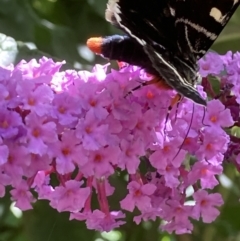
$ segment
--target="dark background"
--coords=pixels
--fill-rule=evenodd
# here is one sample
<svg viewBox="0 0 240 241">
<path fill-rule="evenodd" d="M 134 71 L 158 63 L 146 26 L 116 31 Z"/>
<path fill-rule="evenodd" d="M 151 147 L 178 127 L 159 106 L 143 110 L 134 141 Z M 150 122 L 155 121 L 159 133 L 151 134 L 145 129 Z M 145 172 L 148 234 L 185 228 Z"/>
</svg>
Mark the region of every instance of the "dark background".
<svg viewBox="0 0 240 241">
<path fill-rule="evenodd" d="M 105 21 L 104 14 L 107 0 L 0 0 L 0 46 L 0 63 L 4 64 L 15 63 L 22 59 L 38 58 L 43 55 L 50 56 L 57 60 L 67 60 L 66 68 L 91 69 L 94 63 L 106 63 L 107 61 L 93 55 L 87 50 L 85 43 L 88 37 L 109 35 L 117 32 L 115 28 Z M 195 228 L 193 234 L 189 235 L 172 236 L 165 233 L 161 233 L 158 229 L 159 222 L 153 223 L 149 222 L 136 226 L 129 216 L 127 224 L 120 229 L 106 235 L 106 233 L 101 234 L 97 232 L 87 230 L 84 223 L 72 221 L 68 221 L 68 214 L 60 214 L 48 207 L 48 202 L 40 201 L 35 205 L 33 210 L 24 212 L 22 216 L 18 217 L 10 209 L 11 202 L 9 197 L 0 199 L 0 241 L 91 241 L 96 240 L 125 241 L 168 241 L 172 240 L 191 241 L 211 241 L 215 240 L 224 241 L 240 241 L 240 207 L 239 198 L 240 194 L 239 175 L 234 168 L 229 165 L 224 168 L 229 182 L 223 181 L 223 186 L 219 186 L 216 191 L 222 193 L 226 204 L 221 208 L 221 216 L 212 224 L 195 223 Z M 240 50 L 240 8 L 235 14 L 212 48 L 222 54 L 229 50 L 235 51 Z M 118 200 L 124 197 L 124 192 L 118 191 L 115 197 L 111 202 L 111 209 L 118 208 Z M 112 180 L 112 184 L 123 191 L 125 182 L 120 178 Z"/>
</svg>

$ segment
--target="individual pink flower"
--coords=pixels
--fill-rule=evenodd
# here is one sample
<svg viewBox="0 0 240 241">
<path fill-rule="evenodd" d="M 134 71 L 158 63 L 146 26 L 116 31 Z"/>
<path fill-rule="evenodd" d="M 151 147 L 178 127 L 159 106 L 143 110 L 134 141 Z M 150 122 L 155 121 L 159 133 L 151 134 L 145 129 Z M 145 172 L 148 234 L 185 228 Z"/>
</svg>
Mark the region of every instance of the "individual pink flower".
<svg viewBox="0 0 240 241">
<path fill-rule="evenodd" d="M 152 184 L 148 184 L 142 185 L 136 182 L 137 181 L 133 181 L 129 183 L 127 187 L 129 191 L 129 193 L 120 203 L 121 207 L 124 209 L 132 212 L 134 210 L 135 206 L 140 210 L 144 210 L 143 211 L 148 209 L 151 208 L 151 198 L 148 196 L 151 196 L 154 192 L 156 190 L 156 186 Z"/>
<path fill-rule="evenodd" d="M 205 223 L 210 223 L 214 221 L 219 214 L 220 213 L 218 209 L 216 209 L 216 206 L 220 206 L 223 204 L 223 200 L 220 194 L 219 193 L 209 194 L 204 190 L 199 190 L 193 194 L 193 197 L 196 202 L 196 204 L 193 209 L 194 210 L 194 214 L 198 217 L 201 215 L 202 218 Z"/>
<path fill-rule="evenodd" d="M 9 150 L 7 146 L 5 145 L 0 145 L 0 166 L 7 162 L 7 159 L 9 154 Z"/>
<path fill-rule="evenodd" d="M 87 150 L 97 150 L 104 146 L 108 144 L 108 139 L 107 141 L 108 133 L 108 126 L 97 121 L 93 113 L 89 112 L 85 115 L 85 118 L 81 118 L 78 123 L 77 126 L 76 135 L 82 142 L 83 147 Z"/>
<path fill-rule="evenodd" d="M 15 206 L 24 211 L 25 210 L 27 210 L 32 209 L 32 205 L 30 204 L 36 201 L 33 196 L 29 189 L 29 187 L 25 181 L 23 181 L 19 183 L 10 191 L 12 197 L 11 198 L 12 200 L 16 202 Z"/>
<path fill-rule="evenodd" d="M 15 108 L 20 105 L 21 101 L 17 93 L 17 88 L 22 82 L 22 76 L 18 73 L 11 73 L 11 75 L 9 75 L 10 73 L 8 75 L 4 74 L 5 78 L 0 81 L 0 90 L 1 88 L 0 95 L 0 103 L 8 107 L 9 108 Z M 10 72 L 9 68 L 8 70 L 7 68 L 6 70 Z M 2 73 L 3 69 L 1 69 L 1 71 Z"/>
<path fill-rule="evenodd" d="M 208 102 L 207 110 L 205 120 L 204 118 L 204 123 L 206 123 L 206 125 L 214 125 L 218 127 L 229 127 L 233 125 L 234 123 L 229 109 L 226 109 L 222 103 L 218 100 L 212 100 Z"/>
<path fill-rule="evenodd" d="M 161 216 L 162 211 L 155 208 L 150 208 L 148 209 L 143 211 L 142 209 L 141 213 L 142 214 L 134 217 L 134 221 L 136 224 L 140 224 L 143 219 L 143 221 L 147 221 L 151 220 L 156 221 L 157 218 Z"/>
<path fill-rule="evenodd" d="M 22 126 L 23 125 L 21 117 L 19 114 L 13 111 L 8 110 L 7 108 L 3 108 L 3 107 L 4 106 L 0 107 L 0 137 L 4 138 L 5 139 L 15 138 L 19 133 L 20 129 Z"/>
<path fill-rule="evenodd" d="M 191 233 L 193 226 L 189 219 L 192 215 L 192 213 L 193 207 L 191 206 L 181 204 L 178 200 L 170 200 L 165 203 L 165 205 L 161 208 L 163 208 L 163 212 L 162 216 L 167 222 L 166 224 L 162 225 L 161 226 L 162 229 L 167 231 L 170 232 L 170 233 L 174 231 L 178 234 L 189 233 Z"/>
<path fill-rule="evenodd" d="M 51 156 L 52 157 L 56 159 L 56 169 L 58 173 L 62 174 L 66 174 L 74 171 L 75 167 L 75 162 L 78 162 L 78 159 L 81 159 L 82 165 L 86 162 L 87 162 L 86 158 L 80 158 L 82 157 L 81 140 L 78 139 L 75 134 L 77 134 L 72 130 L 68 130 L 63 133 L 60 140 L 54 143 L 49 145 L 51 150 L 49 152 Z"/>
<path fill-rule="evenodd" d="M 48 153 L 49 152 L 47 144 L 53 143 L 57 141 L 56 124 L 53 122 L 46 122 L 45 118 L 43 117 L 39 118 L 36 114 L 30 113 L 26 118 L 26 125 L 28 129 L 28 142 L 27 147 L 29 151 L 35 154 L 43 155 Z"/>
<path fill-rule="evenodd" d="M 31 156 L 28 150 L 25 146 L 17 145 L 19 144 L 15 143 L 9 142 L 11 143 L 7 143 L 9 152 L 8 153 L 7 162 L 3 165 L 1 166 L 1 170 L 10 177 L 11 177 L 11 181 L 12 185 L 15 185 L 22 181 L 22 176 L 24 175 L 28 176 L 24 173 L 25 168 L 30 165 L 31 161 Z"/>
<path fill-rule="evenodd" d="M 27 156 L 29 160 L 28 161 L 23 167 L 23 172 L 25 176 L 30 178 L 31 177 L 35 176 L 38 172 L 43 170 L 47 172 L 51 170 L 52 168 L 51 163 L 52 165 L 52 158 L 47 155 L 48 154 L 40 156 L 42 155 L 32 154 L 32 153 Z"/>
<path fill-rule="evenodd" d="M 199 71 L 202 77 L 205 77 L 210 74 L 218 75 L 219 74 L 224 70 L 223 63 L 223 59 L 219 57 L 220 56 L 216 53 L 211 52 L 209 53 L 199 60 L 200 71 L 199 69 Z"/>
<path fill-rule="evenodd" d="M 51 59 L 46 57 L 42 57 L 38 62 L 34 59 L 30 60 L 27 64 L 27 62 L 23 60 L 18 64 L 15 67 L 17 71 L 21 71 L 22 76 L 26 79 L 30 79 L 37 83 L 44 83 L 48 84 L 51 80 L 53 75 L 57 72 L 58 72 L 60 68 L 65 62 L 66 61 L 59 62 L 55 62 Z"/>
<path fill-rule="evenodd" d="M 203 139 L 202 144 L 195 154 L 199 159 L 200 160 L 204 160 L 204 159 L 211 163 L 215 165 L 220 165 L 218 164 L 222 163 L 224 157 L 222 153 L 224 153 L 227 149 L 229 141 L 229 137 L 222 129 L 218 128 L 214 128 L 206 127 L 203 132 L 203 136 L 202 137 Z"/>
<path fill-rule="evenodd" d="M 211 189 L 217 185 L 219 183 L 215 176 L 221 174 L 223 169 L 222 166 L 215 166 L 210 164 L 205 161 L 200 161 L 202 162 L 196 162 L 193 166 L 191 172 L 189 172 L 188 177 L 189 182 L 190 184 L 194 184 L 197 180 L 200 180 L 202 189 L 203 188 L 211 188 Z"/>
<path fill-rule="evenodd" d="M 132 140 L 126 141 L 128 140 L 123 139 L 120 144 L 121 152 L 120 158 L 118 163 L 116 163 L 121 169 L 125 169 L 126 168 L 129 173 L 132 174 L 136 173 L 136 171 L 138 167 L 140 162 L 139 158 L 144 154 L 143 140 L 139 139 L 130 141 Z"/>
<path fill-rule="evenodd" d="M 51 115 L 54 119 L 57 119 L 60 124 L 66 126 L 70 126 L 71 128 L 71 124 L 77 123 L 78 117 L 82 110 L 78 99 L 71 96 L 68 93 L 64 92 L 55 95 L 52 103 L 53 105 L 53 107 Z"/>
<path fill-rule="evenodd" d="M 96 178 L 100 178 L 103 176 L 107 177 L 113 174 L 114 172 L 113 164 L 111 164 L 119 161 L 120 151 L 121 150 L 117 147 L 112 147 L 108 146 L 104 148 L 100 148 L 99 150 L 90 152 L 87 156 L 87 160 L 86 164 L 81 166 L 81 170 L 84 174 L 84 176 L 95 176 Z"/>
<path fill-rule="evenodd" d="M 126 217 L 125 216 L 121 211 L 112 211 L 111 213 L 107 214 L 106 214 L 99 210 L 95 210 L 90 214 L 88 216 L 86 222 L 87 228 L 91 230 L 97 230 L 102 232 L 104 231 L 108 232 L 114 229 L 115 228 L 117 228 L 125 223 L 125 221 L 119 220 L 117 219 L 121 219 Z"/>
<path fill-rule="evenodd" d="M 167 232 L 170 233 L 174 232 L 178 235 L 189 233 L 192 233 L 192 231 L 194 227 L 192 223 L 191 223 L 189 219 L 183 219 L 185 220 L 172 221 L 164 225 L 162 225 L 160 226 L 162 230 Z"/>
<path fill-rule="evenodd" d="M 91 82 L 81 86 L 81 87 L 80 91 L 79 89 L 80 100 L 81 100 L 79 104 L 81 105 L 83 109 L 84 109 L 93 115 L 96 119 L 101 120 L 105 119 L 108 115 L 109 114 L 106 108 L 111 102 L 111 98 L 110 100 L 109 95 L 106 91 L 102 91 L 101 89 L 98 89 L 100 85 L 95 85 L 97 84 Z"/>
<path fill-rule="evenodd" d="M 41 85 L 36 88 L 33 82 L 29 83 L 29 79 L 27 82 L 26 80 L 18 87 L 17 92 L 17 94 L 21 100 L 22 107 L 24 110 L 28 110 L 33 112 L 37 114 L 38 116 L 42 116 L 48 113 L 51 109 L 51 102 L 53 98 L 53 92 L 51 88 L 49 86 L 45 85 Z"/>
<path fill-rule="evenodd" d="M 83 182 L 73 181 L 75 180 L 70 180 L 66 182 L 65 182 L 64 186 L 60 186 L 56 187 L 54 192 L 52 193 L 50 205 L 55 208 L 60 212 L 67 211 L 73 212 L 77 212 L 81 210 L 83 208 L 86 201 L 90 193 L 90 188 L 88 187 L 83 188 L 82 186 Z"/>
</svg>

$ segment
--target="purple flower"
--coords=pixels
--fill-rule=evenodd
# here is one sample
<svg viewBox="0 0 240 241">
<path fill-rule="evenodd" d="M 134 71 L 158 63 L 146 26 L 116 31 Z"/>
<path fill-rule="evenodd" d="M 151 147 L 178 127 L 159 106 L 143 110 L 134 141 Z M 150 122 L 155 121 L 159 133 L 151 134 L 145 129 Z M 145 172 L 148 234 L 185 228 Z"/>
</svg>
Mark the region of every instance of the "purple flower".
<svg viewBox="0 0 240 241">
<path fill-rule="evenodd" d="M 0 197 L 4 196 L 6 185 L 11 189 L 12 200 L 16 201 L 16 205 L 23 210 L 32 208 L 31 203 L 35 201 L 32 194 L 32 188 L 38 200 L 43 199 L 49 200 L 51 207 L 61 212 L 66 211 L 70 213 L 70 219 L 85 220 L 88 229 L 103 231 L 109 231 L 124 224 L 122 209 L 133 212 L 136 207 L 140 213 L 133 219 L 138 225 L 141 221 L 155 220 L 160 217 L 163 221 L 162 230 L 179 234 L 189 233 L 194 229 L 190 219 L 199 219 L 201 215 L 203 222 L 212 222 L 219 213 L 215 207 L 222 204 L 222 198 L 212 190 L 207 193 L 204 189 L 212 189 L 219 184 L 216 176 L 223 172 L 223 163 L 226 158 L 239 168 L 239 142 L 234 133 L 235 127 L 239 127 L 239 98 L 240 54 L 227 53 L 224 57 L 211 53 L 199 61 L 200 71 L 204 78 L 203 85 L 196 88 L 203 97 L 207 97 L 205 91 L 209 94 L 207 107 L 200 106 L 185 98 L 177 105 L 177 93 L 160 80 L 155 84 L 150 84 L 133 91 L 141 83 L 152 80 L 145 71 L 135 66 L 128 65 L 120 70 L 113 70 L 107 73 L 107 66 L 97 65 L 92 72 L 68 70 L 59 72 L 63 62 L 54 63 L 51 59 L 44 57 L 38 61 L 34 60 L 29 62 L 21 61 L 17 66 L 0 67 L 0 189 Z M 124 189 L 128 189 L 128 194 L 120 203 L 119 210 L 111 211 L 111 198 Z M 121 190 L 110 181 L 123 177 L 122 172 L 130 178 Z M 208 74 L 215 76 L 220 83 L 221 91 L 219 94 L 207 79 Z M 193 196 L 195 202 L 191 207 L 185 204 L 191 198 L 186 196 L 186 189 L 193 185 L 195 192 Z M 93 196 L 97 196 L 99 210 L 92 205 Z M 198 184 L 200 183 L 201 190 L 197 190 Z M 56 180 L 52 183 L 53 175 Z"/>
<path fill-rule="evenodd" d="M 161 225 L 161 228 L 171 233 L 175 230 L 176 234 L 191 233 L 193 226 L 190 221 L 189 219 L 192 215 L 192 213 L 193 207 L 191 206 L 184 205 L 180 203 L 176 200 L 169 200 L 165 205 L 163 211 L 164 215 L 163 213 L 164 219 L 169 222 L 165 225 Z"/>
<path fill-rule="evenodd" d="M 109 147 L 101 148 L 96 151 L 89 152 L 87 156 L 87 160 L 88 160 L 86 164 L 81 166 L 81 170 L 85 175 L 86 176 L 97 176 L 95 177 L 100 178 L 103 176 L 107 177 L 113 174 L 114 173 L 114 169 L 112 164 L 112 160 L 116 161 L 117 162 L 119 160 L 120 150 L 118 147 L 113 147 L 107 146 Z"/>
<path fill-rule="evenodd" d="M 14 112 L 2 107 L 0 107 L 0 137 L 7 139 L 13 138 L 17 136 L 19 132 L 19 128 L 22 126 L 22 122 L 21 117 L 18 113 Z"/>
<path fill-rule="evenodd" d="M 30 152 L 41 155 L 47 154 L 49 152 L 47 144 L 53 143 L 57 141 L 56 124 L 53 122 L 46 122 L 46 118 L 45 117 L 41 117 L 41 118 L 36 115 L 32 113 L 26 117 L 26 125 L 28 129 L 28 141 L 27 146 Z"/>
<path fill-rule="evenodd" d="M 67 211 L 73 212 L 77 212 L 81 210 L 83 208 L 86 201 L 90 193 L 90 189 L 88 187 L 84 188 L 80 186 L 84 183 L 72 180 L 71 180 L 66 182 L 65 182 L 64 186 L 62 186 L 56 187 L 54 192 L 53 193 L 52 192 L 50 205 L 55 208 L 60 212 Z"/>
<path fill-rule="evenodd" d="M 99 86 L 94 83 L 91 83 L 91 82 L 84 85 L 82 85 L 80 91 L 79 89 L 80 102 L 79 104 L 87 111 L 97 119 L 101 120 L 105 119 L 108 115 L 109 114 L 107 110 L 106 111 L 106 107 L 110 104 L 111 100 L 108 93 L 99 89 Z"/>
<path fill-rule="evenodd" d="M 55 158 L 56 158 L 56 169 L 58 173 L 62 174 L 66 174 L 74 171 L 75 169 L 75 162 L 80 162 L 80 161 L 77 160 L 81 158 L 81 163 L 83 165 L 87 160 L 80 157 L 82 156 L 82 150 L 80 144 L 80 140 L 75 136 L 75 132 L 70 130 L 64 132 L 60 141 L 54 143 L 49 145 L 51 148 L 51 156 Z"/>
<path fill-rule="evenodd" d="M 120 203 L 121 207 L 126 210 L 131 211 L 133 211 L 135 207 L 136 206 L 139 210 L 143 210 L 143 211 L 148 209 L 151 208 L 151 200 L 149 196 L 153 194 L 156 189 L 156 186 L 152 184 L 148 184 L 142 185 L 136 182 L 137 181 L 133 181 L 128 184 L 128 187 L 129 193 Z"/>
<path fill-rule="evenodd" d="M 218 175 L 222 173 L 222 166 L 215 166 L 210 164 L 205 161 L 200 161 L 202 162 L 196 162 L 193 166 L 191 172 L 189 172 L 188 179 L 189 179 L 189 183 L 193 184 L 198 180 L 202 181 L 201 182 L 201 187 L 204 188 L 210 188 L 212 189 L 214 187 L 219 183 L 215 176 L 216 175 Z"/>
<path fill-rule="evenodd" d="M 226 109 L 222 103 L 218 100 L 213 100 L 208 102 L 208 106 L 206 116 L 204 121 L 206 124 L 207 125 L 214 125 L 218 127 L 229 127 L 233 125 L 234 123 L 229 109 Z"/>
<path fill-rule="evenodd" d="M 10 108 L 15 108 L 20 105 L 21 101 L 17 93 L 17 89 L 20 83 L 21 84 L 22 82 L 22 76 L 18 73 L 11 73 L 11 71 L 7 69 L 5 69 L 5 70 L 9 72 L 6 74 L 4 74 L 4 69 L 2 69 L 1 69 L 0 73 L 3 72 L 3 74 L 2 78 L 0 82 L 0 103 Z"/>
<path fill-rule="evenodd" d="M 7 162 L 1 166 L 1 171 L 2 171 L 10 177 L 11 177 L 11 184 L 14 185 L 18 184 L 22 180 L 22 176 L 24 175 L 28 176 L 27 175 L 24 171 L 28 165 L 29 166 L 31 162 L 31 156 L 27 148 L 18 144 L 10 142 L 9 144 L 8 142 L 8 151 Z"/>
<path fill-rule="evenodd" d="M 204 159 L 215 165 L 217 165 L 223 161 L 223 157 L 222 153 L 224 153 L 227 149 L 227 145 L 229 142 L 229 138 L 223 130 L 219 128 L 212 128 L 206 127 L 204 131 L 203 132 L 203 139 L 202 144 L 198 151 L 196 152 L 196 156 L 199 157 L 199 161 Z"/>
<path fill-rule="evenodd" d="M 159 216 L 160 218 L 161 213 L 162 213 L 161 211 L 156 209 L 157 208 L 149 208 L 149 209 L 142 211 L 144 210 L 141 210 L 142 214 L 138 216 L 136 216 L 134 217 L 134 221 L 136 224 L 140 224 L 142 220 L 145 221 L 153 220 L 154 222 Z"/>
<path fill-rule="evenodd" d="M 44 155 L 28 154 L 28 159 L 30 159 L 28 164 L 23 166 L 23 172 L 26 177 L 30 177 L 29 178 L 34 176 L 37 175 L 38 172 L 43 170 L 46 172 L 50 172 L 50 171 L 52 167 L 51 166 L 52 160 L 48 155 Z"/>
<path fill-rule="evenodd" d="M 108 125 L 104 124 L 102 124 L 97 120 L 96 119 L 93 113 L 88 111 L 85 116 L 85 118 L 80 119 L 76 127 L 77 128 L 77 132 L 76 134 L 79 139 L 82 140 L 82 144 L 85 149 L 88 150 L 97 150 L 104 146 L 108 144 L 107 135 L 108 131 Z"/>
<path fill-rule="evenodd" d="M 18 183 L 10 192 L 12 197 L 11 199 L 16 202 L 15 206 L 24 211 L 25 210 L 33 209 L 32 208 L 31 202 L 32 203 L 36 201 L 33 197 L 32 193 L 29 190 L 29 188 L 26 182 L 22 180 L 22 182 Z"/>
<path fill-rule="evenodd" d="M 105 214 L 99 210 L 95 210 L 89 215 L 88 216 L 86 222 L 87 228 L 91 230 L 92 229 L 97 230 L 102 232 L 104 231 L 108 232 L 115 228 L 116 228 L 124 224 L 126 222 L 121 220 L 116 221 L 117 219 L 121 219 L 126 217 L 125 216 L 122 212 L 118 212 L 114 211 L 112 212 L 108 215 Z"/>
<path fill-rule="evenodd" d="M 86 224 L 88 229 L 93 230 L 104 231 L 108 232 L 115 228 L 116 228 L 124 224 L 126 222 L 121 220 L 116 221 L 117 219 L 121 219 L 126 217 L 125 216 L 121 211 L 113 211 L 110 213 L 106 215 L 105 213 L 99 210 L 95 210 L 92 212 L 88 211 L 90 212 L 76 213 L 71 213 L 70 218 L 70 220 L 74 219 L 82 221 L 82 220 L 86 220 Z"/>
<path fill-rule="evenodd" d="M 204 190 L 198 190 L 197 192 L 193 194 L 194 200 L 196 201 L 196 205 L 194 207 L 194 212 L 197 217 L 198 217 L 201 215 L 204 222 L 206 223 L 210 223 L 216 219 L 216 218 L 219 214 L 219 210 L 217 210 L 215 206 L 220 206 L 223 204 L 223 200 L 220 194 L 218 193 L 213 194 L 209 194 Z"/>
<path fill-rule="evenodd" d="M 78 117 L 81 113 L 82 110 L 81 109 L 78 99 L 71 96 L 68 93 L 64 92 L 62 93 L 60 93 L 54 96 L 53 103 L 52 101 L 53 107 L 51 116 L 55 119 L 57 119 L 60 124 L 64 126 L 70 126 L 71 128 L 71 125 L 75 126 L 78 119 Z"/>
<path fill-rule="evenodd" d="M 9 154 L 9 150 L 7 146 L 5 145 L 0 145 L 0 166 L 7 162 L 7 159 Z"/>
<path fill-rule="evenodd" d="M 205 77 L 210 74 L 217 75 L 219 75 L 224 69 L 223 62 L 222 58 L 216 53 L 210 52 L 209 53 L 199 60 L 200 71 L 199 69 L 199 71 L 202 77 Z"/>
<path fill-rule="evenodd" d="M 33 82 L 40 83 L 44 83 L 48 84 L 51 80 L 53 75 L 58 72 L 60 68 L 65 62 L 66 61 L 54 63 L 53 60 L 46 57 L 42 57 L 39 61 L 39 63 L 34 59 L 33 59 L 28 63 L 23 60 L 16 66 L 16 70 L 21 72 L 22 75 L 24 79 L 30 80 L 31 79 L 35 81 Z"/>
<path fill-rule="evenodd" d="M 22 102 L 23 107 L 21 107 L 25 110 L 29 110 L 37 114 L 38 116 L 42 116 L 46 114 L 51 110 L 51 106 L 50 104 L 53 98 L 53 92 L 50 87 L 49 87 L 45 85 L 41 85 L 35 89 L 33 83 L 25 83 L 30 81 L 26 81 L 22 83 L 21 87 L 18 88 L 18 93 L 17 93 Z"/>
<path fill-rule="evenodd" d="M 138 167 L 140 162 L 139 158 L 144 154 L 143 142 L 141 139 L 135 140 L 127 140 L 123 139 L 120 144 L 121 152 L 121 156 L 119 160 L 120 160 L 117 164 L 121 169 L 125 169 L 126 168 L 129 173 L 132 174 L 136 173 L 136 171 Z"/>
</svg>

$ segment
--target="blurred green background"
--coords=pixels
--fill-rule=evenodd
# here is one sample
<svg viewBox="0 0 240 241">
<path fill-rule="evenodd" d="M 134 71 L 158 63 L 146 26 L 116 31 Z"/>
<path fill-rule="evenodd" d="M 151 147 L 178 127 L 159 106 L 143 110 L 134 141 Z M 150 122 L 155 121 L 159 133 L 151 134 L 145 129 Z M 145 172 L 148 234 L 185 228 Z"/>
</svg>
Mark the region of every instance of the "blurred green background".
<svg viewBox="0 0 240 241">
<path fill-rule="evenodd" d="M 95 36 L 109 35 L 117 32 L 115 28 L 105 21 L 104 14 L 107 0 L 0 0 L 0 54 L 0 63 L 6 65 L 12 62 L 16 63 L 22 59 L 38 58 L 43 55 L 50 56 L 57 60 L 67 60 L 66 68 L 90 69 L 94 63 L 106 63 L 107 61 L 95 56 L 86 48 L 85 43 L 88 38 Z M 220 177 L 222 184 L 216 191 L 221 192 L 226 202 L 222 208 L 220 217 L 212 224 L 195 223 L 195 228 L 193 234 L 176 236 L 163 233 L 158 230 L 159 223 L 144 223 L 138 226 L 134 224 L 129 215 L 127 225 L 113 232 L 106 234 L 87 230 L 84 223 L 68 220 L 68 214 L 60 214 L 49 208 L 47 201 L 41 201 L 34 205 L 34 209 L 23 213 L 14 212 L 9 197 L 0 199 L 0 241 L 74 241 L 78 240 L 85 241 L 101 240 L 120 241 L 168 241 L 172 240 L 191 241 L 210 241 L 214 240 L 225 241 L 240 241 L 240 204 L 238 200 L 240 195 L 239 175 L 234 168 L 228 165 L 225 170 L 226 175 Z M 235 14 L 212 48 L 219 53 L 224 53 L 229 50 L 235 51 L 240 50 L 240 8 Z M 124 191 L 120 191 L 111 203 L 111 209 L 118 208 L 118 200 L 124 197 Z M 125 183 L 119 179 L 113 180 L 114 185 L 123 190 Z"/>
</svg>

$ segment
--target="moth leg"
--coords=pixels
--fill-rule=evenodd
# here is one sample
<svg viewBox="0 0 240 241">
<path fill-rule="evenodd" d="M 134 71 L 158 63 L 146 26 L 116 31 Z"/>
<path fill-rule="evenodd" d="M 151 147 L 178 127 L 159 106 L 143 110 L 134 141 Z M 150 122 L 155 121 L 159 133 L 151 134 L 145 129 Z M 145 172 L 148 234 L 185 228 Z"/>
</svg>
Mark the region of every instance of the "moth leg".
<svg viewBox="0 0 240 241">
<path fill-rule="evenodd" d="M 166 131 L 166 125 L 169 118 L 169 116 L 174 106 L 177 105 L 177 108 L 175 117 L 175 121 L 176 121 L 177 115 L 177 111 L 180 103 L 183 98 L 180 94 L 176 94 L 171 100 L 170 104 L 168 108 L 166 117 L 165 122 L 164 134 Z M 162 90 L 172 90 L 173 88 L 168 85 L 164 80 L 159 77 L 156 77 L 151 80 L 152 81 L 146 82 L 149 84 L 155 84 L 157 87 L 158 88 Z"/>
<path fill-rule="evenodd" d="M 171 87 L 164 82 L 164 80 L 163 80 L 159 77 L 154 76 L 152 80 L 144 82 L 134 88 L 130 91 L 129 92 L 127 95 L 128 95 L 134 91 L 135 91 L 145 86 L 152 85 L 156 85 L 156 87 L 162 90 L 165 89 L 163 90 L 168 90 L 172 89 Z"/>
<path fill-rule="evenodd" d="M 171 100 L 171 102 L 168 108 L 166 117 L 165 122 L 164 133 L 166 133 L 166 128 L 167 122 L 169 118 L 171 112 L 174 106 L 176 105 L 176 110 L 175 117 L 174 121 L 176 121 L 177 117 L 177 113 L 179 105 L 183 97 L 179 94 L 176 94 Z"/>
</svg>

